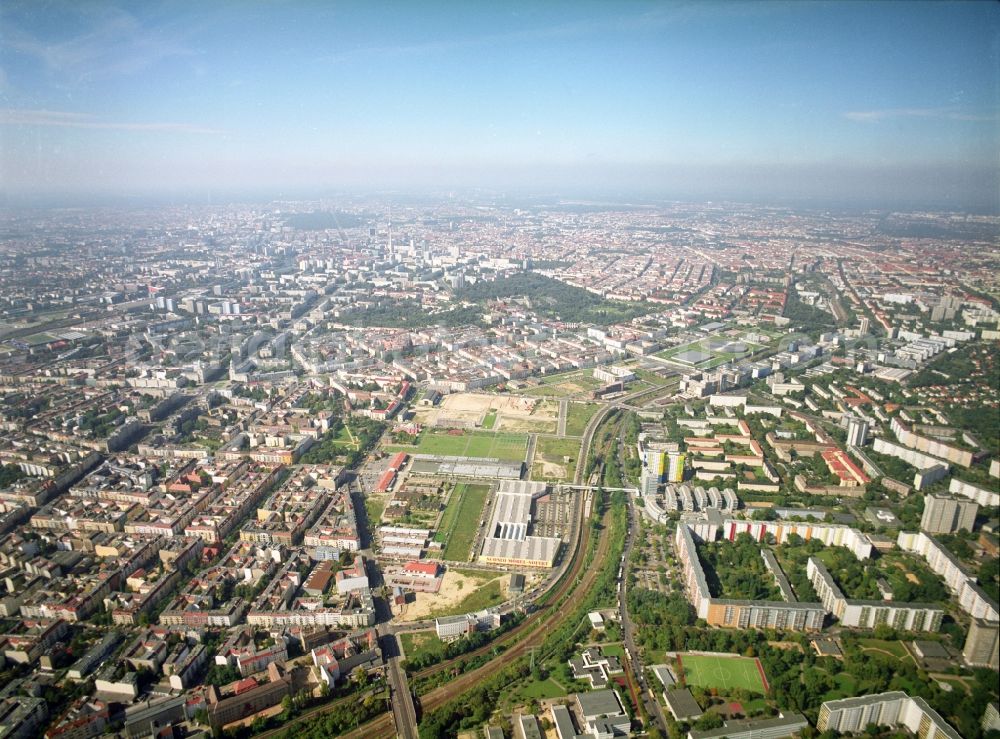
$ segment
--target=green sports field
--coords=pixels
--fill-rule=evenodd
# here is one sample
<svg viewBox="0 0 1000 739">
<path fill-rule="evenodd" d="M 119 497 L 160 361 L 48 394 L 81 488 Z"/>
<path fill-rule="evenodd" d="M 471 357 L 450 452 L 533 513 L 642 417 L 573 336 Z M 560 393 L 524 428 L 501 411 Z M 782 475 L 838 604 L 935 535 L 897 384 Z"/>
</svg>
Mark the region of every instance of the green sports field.
<svg viewBox="0 0 1000 739">
<path fill-rule="evenodd" d="M 527 435 L 518 433 L 467 431 L 457 434 L 428 429 L 422 433 L 416 446 L 388 446 L 387 450 L 434 455 L 479 457 L 484 458 L 495 458 L 506 461 L 524 461 L 527 448 Z"/>
<path fill-rule="evenodd" d="M 749 657 L 682 654 L 680 660 L 688 686 L 697 686 L 709 688 L 716 688 L 722 691 L 738 688 L 762 694 L 766 692 L 765 681 L 757 659 Z"/>
</svg>

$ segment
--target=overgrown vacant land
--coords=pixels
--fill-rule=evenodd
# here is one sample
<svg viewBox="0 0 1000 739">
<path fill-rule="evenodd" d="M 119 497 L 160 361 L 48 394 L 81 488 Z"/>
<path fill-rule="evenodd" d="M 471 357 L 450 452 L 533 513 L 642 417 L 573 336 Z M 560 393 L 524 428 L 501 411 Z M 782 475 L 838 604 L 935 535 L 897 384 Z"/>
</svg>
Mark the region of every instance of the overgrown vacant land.
<svg viewBox="0 0 1000 739">
<path fill-rule="evenodd" d="M 506 595 L 505 583 L 506 577 L 500 573 L 479 570 L 461 569 L 449 563 L 442 582 L 441 589 L 436 593 L 416 593 L 413 600 L 405 605 L 395 617 L 403 621 L 412 621 L 451 615 L 457 615 L 483 609 L 501 603 Z"/>
<path fill-rule="evenodd" d="M 516 392 L 521 395 L 543 397 L 585 399 L 590 398 L 593 391 L 600 387 L 602 383 L 594 377 L 591 370 L 579 370 L 536 378 L 534 378 L 532 384 Z"/>
<path fill-rule="evenodd" d="M 459 483 L 453 491 L 441 521 L 439 530 L 436 538 L 444 544 L 443 559 L 464 562 L 469 560 L 471 546 L 475 536 L 479 520 L 489 489 L 489 485 Z"/>
<path fill-rule="evenodd" d="M 571 436 L 581 436 L 586 428 L 587 424 L 600 408 L 601 406 L 595 403 L 588 403 L 570 402 L 567 410 L 566 435 Z"/>
<path fill-rule="evenodd" d="M 549 481 L 564 480 L 572 480 L 575 473 L 577 459 L 580 449 L 580 439 L 572 438 L 563 439 L 540 437 L 537 442 L 531 473 L 532 479 Z"/>
</svg>

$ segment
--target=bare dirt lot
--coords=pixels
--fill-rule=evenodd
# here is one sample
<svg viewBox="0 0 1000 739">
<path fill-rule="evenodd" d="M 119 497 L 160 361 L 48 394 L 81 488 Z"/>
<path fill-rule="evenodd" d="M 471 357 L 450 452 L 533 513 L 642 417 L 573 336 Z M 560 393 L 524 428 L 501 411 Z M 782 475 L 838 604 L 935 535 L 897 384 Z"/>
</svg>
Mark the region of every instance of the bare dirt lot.
<svg viewBox="0 0 1000 739">
<path fill-rule="evenodd" d="M 482 578 L 466 576 L 449 568 L 444 575 L 441 587 L 438 593 L 415 593 L 415 600 L 407 604 L 395 617 L 401 621 L 413 621 L 425 619 L 433 613 L 456 606 L 477 590 L 495 580 L 501 581 L 501 591 L 506 598 L 508 576 L 484 572 Z"/>
<path fill-rule="evenodd" d="M 567 475 L 567 470 L 566 466 L 543 460 L 539 463 L 541 475 L 545 478 L 550 479 L 565 479 Z"/>
<path fill-rule="evenodd" d="M 416 409 L 416 420 L 421 424 L 441 427 L 478 428 L 498 431 L 552 433 L 555 429 L 559 412 L 558 404 L 552 401 L 524 397 L 504 396 L 476 393 L 456 393 L 445 396 L 438 407 Z"/>
</svg>

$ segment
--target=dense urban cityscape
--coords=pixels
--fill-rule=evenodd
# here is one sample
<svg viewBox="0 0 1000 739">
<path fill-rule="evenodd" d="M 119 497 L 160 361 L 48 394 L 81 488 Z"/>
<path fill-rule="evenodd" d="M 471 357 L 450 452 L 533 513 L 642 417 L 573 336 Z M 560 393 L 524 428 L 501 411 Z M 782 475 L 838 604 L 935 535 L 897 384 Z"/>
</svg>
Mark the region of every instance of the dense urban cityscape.
<svg viewBox="0 0 1000 739">
<path fill-rule="evenodd" d="M 450 198 L 409 202 L 398 196 L 224 206 L 11 211 L 0 224 L 1 529 L 3 690 L 0 729 L 5 737 L 273 736 L 758 737 L 916 734 L 922 737 L 985 737 L 997 733 L 999 496 L 998 218 L 949 212 L 808 210 L 729 203 L 617 205 L 560 199 Z"/>
<path fill-rule="evenodd" d="M 0 739 L 839 739 L 1000 739 L 1000 3 L 969 0 L 567 0 L 479 2 L 372 0 L 3 0 L 0 4 Z"/>
</svg>

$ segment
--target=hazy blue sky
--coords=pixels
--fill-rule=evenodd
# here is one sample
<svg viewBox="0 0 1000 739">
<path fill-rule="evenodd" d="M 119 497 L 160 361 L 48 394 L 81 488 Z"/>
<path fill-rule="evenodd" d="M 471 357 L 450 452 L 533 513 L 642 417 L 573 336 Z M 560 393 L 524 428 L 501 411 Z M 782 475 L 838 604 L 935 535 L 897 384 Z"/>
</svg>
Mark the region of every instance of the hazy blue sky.
<svg viewBox="0 0 1000 739">
<path fill-rule="evenodd" d="M 678 196 L 769 196 L 898 197 L 962 202 L 995 201 L 1000 137 L 1000 7 L 995 3 L 726 3 L 248 2 L 6 2 L 0 4 L 0 182 L 4 191 L 142 191 L 250 187 L 462 186 L 632 190 Z"/>
</svg>

